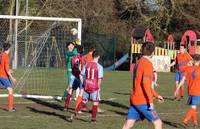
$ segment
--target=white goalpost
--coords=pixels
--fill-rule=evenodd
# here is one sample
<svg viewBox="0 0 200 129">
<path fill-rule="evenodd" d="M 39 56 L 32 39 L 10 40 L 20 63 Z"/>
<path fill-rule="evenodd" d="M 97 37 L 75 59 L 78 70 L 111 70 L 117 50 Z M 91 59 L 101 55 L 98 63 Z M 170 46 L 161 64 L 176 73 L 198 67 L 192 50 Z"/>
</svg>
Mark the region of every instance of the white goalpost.
<svg viewBox="0 0 200 129">
<path fill-rule="evenodd" d="M 56 91 L 48 90 L 55 86 L 59 86 L 62 91 L 66 84 L 66 65 L 65 59 L 66 43 L 71 41 L 78 40 L 81 44 L 81 38 L 82 20 L 79 18 L 69 18 L 47 17 L 19 16 L 0 15 L 0 47 L 6 41 L 11 43 L 13 47 L 10 57 L 12 67 L 15 71 L 14 75 L 16 76 L 17 82 L 14 86 L 15 92 L 14 96 L 17 97 L 35 98 L 52 99 L 59 99 L 63 98 L 57 95 L 61 91 Z M 75 28 L 78 30 L 77 35 L 70 34 L 70 29 Z M 7 94 L 0 94 L 0 97 L 7 97 Z"/>
</svg>

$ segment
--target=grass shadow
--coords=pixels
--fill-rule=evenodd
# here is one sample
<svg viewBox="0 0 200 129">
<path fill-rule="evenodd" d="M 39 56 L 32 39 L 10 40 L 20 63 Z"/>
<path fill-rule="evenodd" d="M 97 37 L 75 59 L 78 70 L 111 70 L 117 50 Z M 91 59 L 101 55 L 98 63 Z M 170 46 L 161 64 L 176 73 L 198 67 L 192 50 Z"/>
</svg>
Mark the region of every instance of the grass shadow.
<svg viewBox="0 0 200 129">
<path fill-rule="evenodd" d="M 115 113 L 121 116 L 126 116 L 127 115 L 127 111 L 126 113 L 124 112 L 114 110 L 110 110 L 110 111 Z"/>
<path fill-rule="evenodd" d="M 27 98 L 27 100 L 30 100 L 36 103 L 50 108 L 62 111 L 64 107 L 58 104 L 47 102 L 40 99 L 31 98 Z"/>
<path fill-rule="evenodd" d="M 110 101 L 106 100 L 101 100 L 101 104 L 104 104 L 109 105 L 113 107 L 116 107 L 124 109 L 128 109 L 128 106 L 121 104 L 117 102 Z"/>
<path fill-rule="evenodd" d="M 45 114 L 46 115 L 51 116 L 55 116 L 63 120 L 67 121 L 66 118 L 66 116 L 65 115 L 57 114 L 59 113 L 45 111 L 39 110 L 31 107 L 27 107 L 29 110 L 35 113 Z"/>
<path fill-rule="evenodd" d="M 129 93 L 123 93 L 117 92 L 113 92 L 114 94 L 125 95 L 129 96 L 131 94 Z"/>
<path fill-rule="evenodd" d="M 174 101 L 174 97 L 168 97 L 164 96 L 162 97 L 166 100 Z"/>
<path fill-rule="evenodd" d="M 185 127 L 179 123 L 172 122 L 164 120 L 162 120 L 163 124 L 169 125 L 170 126 L 174 128 L 181 128 L 181 129 Z"/>
<path fill-rule="evenodd" d="M 1 110 L 8 112 L 8 109 L 6 108 L 0 107 L 0 111 Z"/>
</svg>

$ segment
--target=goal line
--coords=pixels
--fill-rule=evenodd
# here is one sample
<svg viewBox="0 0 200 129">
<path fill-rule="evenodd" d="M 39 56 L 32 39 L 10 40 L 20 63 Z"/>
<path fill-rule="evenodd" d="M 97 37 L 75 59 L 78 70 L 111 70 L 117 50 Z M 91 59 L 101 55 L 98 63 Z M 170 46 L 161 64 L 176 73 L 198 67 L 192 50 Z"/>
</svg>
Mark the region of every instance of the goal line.
<svg viewBox="0 0 200 129">
<path fill-rule="evenodd" d="M 60 96 L 51 96 L 37 95 L 29 95 L 17 94 L 13 94 L 14 97 L 19 98 L 33 98 L 37 99 L 35 98 L 40 99 L 51 99 L 58 100 L 62 100 L 62 97 Z M 8 97 L 8 94 L 0 94 L 0 98 L 7 97 Z"/>
</svg>

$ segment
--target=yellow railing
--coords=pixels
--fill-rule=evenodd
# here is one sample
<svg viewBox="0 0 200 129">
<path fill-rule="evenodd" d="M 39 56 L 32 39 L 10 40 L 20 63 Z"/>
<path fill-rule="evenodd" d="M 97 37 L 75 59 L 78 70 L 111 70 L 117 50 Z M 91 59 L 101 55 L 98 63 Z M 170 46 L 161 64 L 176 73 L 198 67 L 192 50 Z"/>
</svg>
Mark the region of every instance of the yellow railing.
<svg viewBox="0 0 200 129">
<path fill-rule="evenodd" d="M 170 56 L 172 60 L 173 59 L 174 59 L 178 53 L 178 50 L 168 50 L 160 47 L 156 47 L 155 50 L 154 55 L 161 56 L 159 55 L 166 56 Z M 131 48 L 133 48 L 131 50 L 132 54 L 135 53 L 141 53 L 141 44 L 132 44 Z"/>
</svg>

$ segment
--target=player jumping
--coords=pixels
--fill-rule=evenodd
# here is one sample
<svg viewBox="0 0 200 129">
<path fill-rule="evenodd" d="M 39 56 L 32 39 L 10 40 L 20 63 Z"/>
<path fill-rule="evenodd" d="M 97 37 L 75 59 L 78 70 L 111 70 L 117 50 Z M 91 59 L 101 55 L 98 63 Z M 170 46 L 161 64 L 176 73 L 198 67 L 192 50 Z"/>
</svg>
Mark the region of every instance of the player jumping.
<svg viewBox="0 0 200 129">
<path fill-rule="evenodd" d="M 70 41 L 67 45 L 67 50 L 65 54 L 66 54 L 66 58 L 65 59 L 67 63 L 67 86 L 69 86 L 71 76 L 72 72 L 71 63 L 73 55 L 77 54 L 77 48 L 75 48 L 75 43 L 71 42 Z M 67 95 L 68 95 L 68 90 L 67 87 L 64 91 L 63 99 L 65 100 Z"/>
</svg>

